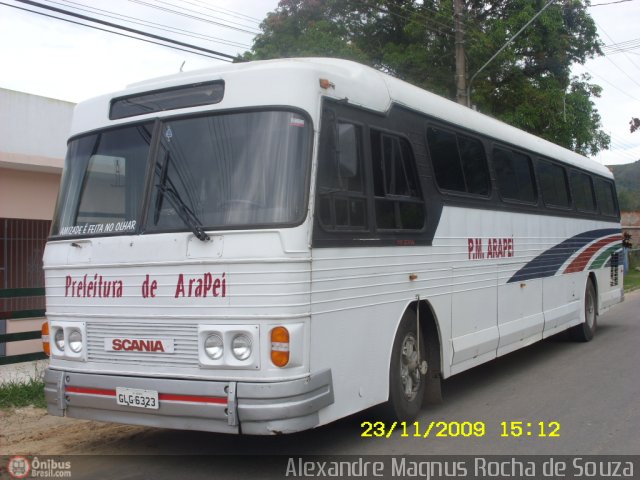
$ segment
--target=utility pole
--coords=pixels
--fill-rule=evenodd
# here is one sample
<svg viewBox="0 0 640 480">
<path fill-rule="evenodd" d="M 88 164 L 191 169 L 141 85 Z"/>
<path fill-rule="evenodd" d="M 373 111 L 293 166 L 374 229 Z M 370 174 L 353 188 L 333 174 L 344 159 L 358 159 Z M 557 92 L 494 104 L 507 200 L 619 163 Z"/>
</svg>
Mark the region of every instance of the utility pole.
<svg viewBox="0 0 640 480">
<path fill-rule="evenodd" d="M 464 47 L 464 34 L 462 22 L 463 6 L 463 0 L 454 0 L 454 19 L 455 41 L 455 55 L 456 71 L 455 75 L 457 92 L 456 96 L 457 103 L 468 106 L 468 94 L 466 78 L 466 63 Z"/>
</svg>

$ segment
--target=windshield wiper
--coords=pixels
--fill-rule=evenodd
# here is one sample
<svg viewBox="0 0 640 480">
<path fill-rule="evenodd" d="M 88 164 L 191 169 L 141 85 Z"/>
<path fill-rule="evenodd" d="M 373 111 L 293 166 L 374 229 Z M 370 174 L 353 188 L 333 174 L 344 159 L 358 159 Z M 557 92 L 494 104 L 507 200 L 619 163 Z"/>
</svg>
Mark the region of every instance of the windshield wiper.
<svg viewBox="0 0 640 480">
<path fill-rule="evenodd" d="M 168 166 L 170 159 L 170 154 L 167 150 L 165 160 L 160 173 L 159 183 L 155 186 L 158 190 L 155 207 L 154 216 L 154 224 L 158 223 L 163 200 L 165 196 L 178 215 L 182 220 L 191 230 L 198 239 L 202 241 L 208 241 L 210 238 L 202 228 L 202 224 L 195 214 L 179 195 L 172 182 L 168 177 Z"/>
</svg>

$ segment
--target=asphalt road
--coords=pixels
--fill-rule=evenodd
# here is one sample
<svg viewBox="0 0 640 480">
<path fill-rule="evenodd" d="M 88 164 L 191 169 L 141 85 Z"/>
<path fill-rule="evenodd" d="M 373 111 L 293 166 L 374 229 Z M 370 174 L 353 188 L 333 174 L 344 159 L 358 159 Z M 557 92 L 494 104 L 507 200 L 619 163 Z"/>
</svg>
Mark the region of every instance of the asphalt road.
<svg viewBox="0 0 640 480">
<path fill-rule="evenodd" d="M 131 445 L 132 452 L 154 455 L 123 463 L 110 457 L 88 457 L 74 473 L 74 478 L 175 478 L 176 472 L 183 471 L 191 478 L 283 478 L 262 472 L 263 461 L 224 458 L 231 455 L 266 455 L 265 462 L 274 455 L 500 455 L 541 454 L 545 455 L 640 454 L 640 320 L 640 290 L 627 295 L 626 300 L 600 317 L 595 339 L 588 343 L 577 343 L 561 338 L 551 338 L 446 380 L 443 384 L 444 403 L 424 408 L 418 419 L 421 435 L 425 432 L 431 422 L 482 422 L 485 426 L 485 435 L 433 437 L 436 425 L 428 438 L 414 437 L 415 425 L 409 425 L 406 437 L 399 426 L 389 438 L 363 437 L 362 422 L 378 420 L 374 411 L 368 411 L 311 431 L 278 437 L 243 437 L 197 432 L 150 429 L 144 435 L 144 449 Z M 522 422 L 522 436 L 503 436 L 502 422 Z M 539 422 L 543 422 L 545 436 L 540 436 Z M 185 457 L 180 455 L 206 455 L 202 457 Z M 554 430 L 560 436 L 549 436 Z M 161 458 L 156 455 L 175 455 Z"/>
<path fill-rule="evenodd" d="M 388 438 L 362 437 L 364 421 L 377 422 L 375 411 L 368 411 L 311 431 L 279 437 L 242 437 L 193 432 L 158 431 L 156 438 L 158 453 L 245 454 L 416 454 L 640 454 L 640 290 L 627 295 L 623 303 L 616 306 L 600 317 L 596 337 L 589 343 L 579 343 L 556 337 L 543 341 L 446 380 L 443 384 L 444 403 L 425 407 L 418 418 L 420 432 L 424 433 L 431 421 L 462 422 L 484 422 L 487 431 L 482 437 L 434 437 L 416 438 L 413 424 L 408 426 L 407 437 L 402 437 L 400 427 Z M 532 423 L 529 435 L 502 437 L 502 421 Z M 545 433 L 550 433 L 559 423 L 559 437 L 539 436 L 539 422 L 545 422 Z"/>
</svg>

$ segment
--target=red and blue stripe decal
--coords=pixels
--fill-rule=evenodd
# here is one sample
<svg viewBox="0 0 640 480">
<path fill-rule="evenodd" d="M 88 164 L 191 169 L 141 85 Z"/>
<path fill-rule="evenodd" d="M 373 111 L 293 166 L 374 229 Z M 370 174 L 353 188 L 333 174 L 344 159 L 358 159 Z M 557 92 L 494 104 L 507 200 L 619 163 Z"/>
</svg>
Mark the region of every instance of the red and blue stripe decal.
<svg viewBox="0 0 640 480">
<path fill-rule="evenodd" d="M 615 250 L 620 249 L 621 237 L 621 229 L 599 229 L 581 233 L 566 240 L 545 251 L 529 262 L 514 274 L 506 283 L 510 283 L 553 276 L 559 273 L 562 268 L 573 255 L 584 248 L 569 264 L 561 273 L 571 273 L 583 271 L 595 255 L 605 247 L 610 246 L 602 254 L 598 256 L 592 264 L 592 268 L 601 267 Z"/>
</svg>

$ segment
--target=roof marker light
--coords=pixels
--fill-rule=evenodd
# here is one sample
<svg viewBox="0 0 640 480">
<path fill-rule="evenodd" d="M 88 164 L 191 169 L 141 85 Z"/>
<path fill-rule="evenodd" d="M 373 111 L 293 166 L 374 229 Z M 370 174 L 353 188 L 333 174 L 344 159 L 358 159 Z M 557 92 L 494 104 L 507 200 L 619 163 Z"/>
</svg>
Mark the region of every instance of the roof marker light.
<svg viewBox="0 0 640 480">
<path fill-rule="evenodd" d="M 319 81 L 320 87 L 325 90 L 331 88 L 335 89 L 335 84 L 334 84 L 329 80 L 324 78 L 320 78 Z"/>
</svg>

